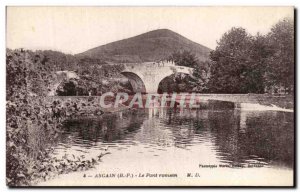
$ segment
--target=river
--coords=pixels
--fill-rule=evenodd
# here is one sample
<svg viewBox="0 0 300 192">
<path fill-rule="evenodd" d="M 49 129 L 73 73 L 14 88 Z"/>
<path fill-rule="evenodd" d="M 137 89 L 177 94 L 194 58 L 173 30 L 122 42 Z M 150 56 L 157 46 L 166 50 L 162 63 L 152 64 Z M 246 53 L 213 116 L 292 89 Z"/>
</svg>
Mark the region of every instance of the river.
<svg viewBox="0 0 300 192">
<path fill-rule="evenodd" d="M 259 186 L 264 185 L 291 185 L 293 180 L 294 156 L 294 113 L 290 112 L 271 110 L 244 110 L 240 108 L 236 108 L 228 102 L 208 102 L 205 108 L 199 109 L 162 108 L 136 109 L 104 115 L 97 119 L 85 119 L 71 120 L 65 123 L 63 133 L 54 147 L 53 156 L 58 157 L 75 154 L 87 159 L 96 158 L 99 154 L 109 152 L 95 168 L 83 171 L 60 175 L 53 179 L 38 183 L 38 185 L 71 185 L 75 186 L 84 185 L 150 185 L 251 185 Z M 119 175 L 123 174 L 124 178 Z"/>
</svg>

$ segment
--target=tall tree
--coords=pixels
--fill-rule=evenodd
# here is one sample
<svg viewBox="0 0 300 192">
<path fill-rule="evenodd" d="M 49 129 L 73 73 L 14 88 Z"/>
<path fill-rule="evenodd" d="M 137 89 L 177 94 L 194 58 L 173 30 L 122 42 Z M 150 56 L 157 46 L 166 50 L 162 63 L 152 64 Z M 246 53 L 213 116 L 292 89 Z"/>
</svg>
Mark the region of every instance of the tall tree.
<svg viewBox="0 0 300 192">
<path fill-rule="evenodd" d="M 251 36 L 247 33 L 245 29 L 241 28 L 232 28 L 231 30 L 223 35 L 216 48 L 216 50 L 212 51 L 210 56 L 212 61 L 211 70 L 211 74 L 209 86 L 212 92 L 227 93 L 244 93 L 248 91 L 246 83 L 247 81 L 248 67 L 250 59 L 249 51 L 253 40 Z"/>
<path fill-rule="evenodd" d="M 294 87 L 294 21 L 289 18 L 285 18 L 272 27 L 271 31 L 268 35 L 269 42 L 273 52 L 272 56 L 268 60 L 268 67 L 266 75 L 266 81 L 269 87 L 276 87 L 280 88 L 281 87 L 285 88 L 286 92 L 291 92 Z"/>
<path fill-rule="evenodd" d="M 269 45 L 268 40 L 266 37 L 258 33 L 255 37 L 252 38 L 251 45 L 250 45 L 248 54 L 250 56 L 248 61 L 247 62 L 247 66 L 245 70 L 245 77 L 241 88 L 244 92 L 257 93 L 264 93 L 266 84 L 265 79 L 265 75 L 267 66 L 267 62 L 268 58 L 272 55 L 273 51 Z"/>
</svg>

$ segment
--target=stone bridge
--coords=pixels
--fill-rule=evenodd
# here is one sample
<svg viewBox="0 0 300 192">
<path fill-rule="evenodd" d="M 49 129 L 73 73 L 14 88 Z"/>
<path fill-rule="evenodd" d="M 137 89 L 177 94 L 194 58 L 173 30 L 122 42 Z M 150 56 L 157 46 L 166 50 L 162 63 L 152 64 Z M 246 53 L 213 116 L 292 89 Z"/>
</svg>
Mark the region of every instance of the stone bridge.
<svg viewBox="0 0 300 192">
<path fill-rule="evenodd" d="M 163 79 L 173 74 L 180 73 L 188 74 L 191 75 L 193 71 L 193 68 L 186 67 L 182 66 L 177 66 L 172 62 L 160 62 L 156 63 L 152 62 L 149 62 L 145 63 L 138 63 L 124 64 L 125 69 L 121 73 L 128 78 L 133 88 L 134 93 L 135 92 L 148 93 L 157 93 L 159 84 Z"/>
</svg>

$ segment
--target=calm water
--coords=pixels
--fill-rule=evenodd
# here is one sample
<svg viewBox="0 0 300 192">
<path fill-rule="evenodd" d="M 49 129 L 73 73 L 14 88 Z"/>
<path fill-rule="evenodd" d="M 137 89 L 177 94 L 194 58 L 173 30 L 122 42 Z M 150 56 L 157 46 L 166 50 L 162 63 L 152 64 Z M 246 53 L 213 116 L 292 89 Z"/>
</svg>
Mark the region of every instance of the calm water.
<svg viewBox="0 0 300 192">
<path fill-rule="evenodd" d="M 59 143 L 55 148 L 54 155 L 59 156 L 76 154 L 86 158 L 95 157 L 106 150 L 112 153 L 104 156 L 100 166 L 88 173 L 103 171 L 123 171 L 160 170 L 164 168 L 178 170 L 182 167 L 185 171 L 199 170 L 199 165 L 206 165 L 219 164 L 231 166 L 230 170 L 241 169 L 240 167 L 252 164 L 258 164 L 268 169 L 292 170 L 294 162 L 294 130 L 293 113 L 276 111 L 245 111 L 241 109 L 235 109 L 231 104 L 220 102 L 207 103 L 206 108 L 198 110 L 158 108 L 133 110 L 105 115 L 99 119 L 84 119 L 68 121 L 65 125 L 65 129 Z"/>
</svg>

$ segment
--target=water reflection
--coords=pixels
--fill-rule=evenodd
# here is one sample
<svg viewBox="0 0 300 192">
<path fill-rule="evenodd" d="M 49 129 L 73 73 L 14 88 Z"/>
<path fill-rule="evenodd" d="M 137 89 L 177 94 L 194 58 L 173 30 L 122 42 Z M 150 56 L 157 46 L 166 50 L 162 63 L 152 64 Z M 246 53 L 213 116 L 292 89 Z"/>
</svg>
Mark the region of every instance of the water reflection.
<svg viewBox="0 0 300 192">
<path fill-rule="evenodd" d="M 233 103 L 211 102 L 203 109 L 196 110 L 186 109 L 157 108 L 133 110 L 111 114 L 107 114 L 99 119 L 73 120 L 66 122 L 65 129 L 55 150 L 55 155 L 61 155 L 67 153 L 81 152 L 88 155 L 92 155 L 106 147 L 110 147 L 116 149 L 115 153 L 119 150 L 127 150 L 134 146 L 140 146 L 139 153 L 143 154 L 147 153 L 151 153 L 158 158 L 171 154 L 163 151 L 172 151 L 176 148 L 191 152 L 198 157 L 197 161 L 201 162 L 201 158 L 210 159 L 212 165 L 220 163 L 235 165 L 239 164 L 244 165 L 251 163 L 259 163 L 269 167 L 284 168 L 293 169 L 294 145 L 294 140 L 293 113 L 270 111 L 244 111 L 240 109 L 235 109 Z M 204 154 L 203 150 L 209 152 Z"/>
</svg>

